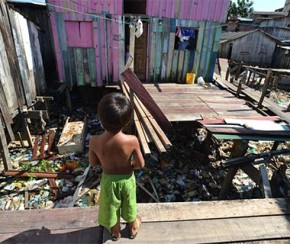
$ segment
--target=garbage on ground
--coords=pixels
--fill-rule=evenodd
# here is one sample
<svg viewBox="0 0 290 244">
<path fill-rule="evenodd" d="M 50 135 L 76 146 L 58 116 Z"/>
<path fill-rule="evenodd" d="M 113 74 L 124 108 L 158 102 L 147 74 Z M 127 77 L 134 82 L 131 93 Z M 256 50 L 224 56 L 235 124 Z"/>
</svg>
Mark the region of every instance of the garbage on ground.
<svg viewBox="0 0 290 244">
<path fill-rule="evenodd" d="M 9 148 L 13 169 L 21 171 L 32 172 L 28 177 L 16 177 L 0 175 L 0 210 L 16 210 L 35 209 L 64 208 L 73 206 L 86 207 L 97 205 L 98 203 L 100 189 L 99 184 L 93 184 L 98 178 L 96 174 L 92 180 L 86 182 L 87 186 L 83 184 L 78 196 L 74 199 L 75 194 L 79 188 L 80 182 L 84 182 L 84 174 L 89 165 L 88 158 L 88 147 L 90 136 L 104 132 L 102 126 L 95 114 L 95 110 L 84 108 L 76 108 L 76 115 L 72 116 L 61 114 L 52 119 L 50 126 L 57 129 L 51 155 L 39 160 L 32 160 L 33 148 L 24 148 L 16 141 L 10 144 Z M 193 128 L 190 133 L 180 124 L 174 124 L 175 130 L 174 134 L 169 135 L 172 146 L 165 155 L 159 155 L 158 150 L 152 147 L 150 155 L 146 156 L 146 167 L 135 172 L 137 181 L 139 185 L 137 195 L 138 202 L 146 203 L 159 201 L 164 202 L 182 202 L 218 200 L 219 193 L 228 170 L 221 167 L 221 160 L 229 158 L 233 149 L 233 141 L 222 140 L 218 141 L 213 140 L 207 156 L 205 150 L 207 131 L 202 128 Z M 58 150 L 63 129 L 68 117 L 73 121 L 86 121 L 86 132 L 81 125 L 82 142 L 77 145 L 84 147 L 78 153 L 69 151 L 60 153 Z M 248 177 L 242 170 L 238 171 L 232 182 L 232 186 L 226 199 L 261 198 L 261 192 L 257 184 Z M 279 170 L 282 165 L 290 165 L 290 155 L 280 155 L 273 158 L 266 165 L 269 179 Z M 271 150 L 273 142 L 250 141 L 247 154 L 255 154 Z M 61 173 L 73 176 L 70 178 L 58 178 L 52 179 L 36 177 L 33 172 L 48 172 Z M 290 189 L 285 186 L 279 196 L 290 196 Z M 289 168 L 285 172 L 285 180 L 290 181 Z M 279 148 L 289 148 L 289 142 L 280 144 Z M 76 138 L 70 136 L 70 140 L 74 141 Z M 35 140 L 36 133 L 32 139 Z M 280 103 L 283 98 L 279 98 Z M 254 166 L 258 168 L 259 164 Z"/>
</svg>

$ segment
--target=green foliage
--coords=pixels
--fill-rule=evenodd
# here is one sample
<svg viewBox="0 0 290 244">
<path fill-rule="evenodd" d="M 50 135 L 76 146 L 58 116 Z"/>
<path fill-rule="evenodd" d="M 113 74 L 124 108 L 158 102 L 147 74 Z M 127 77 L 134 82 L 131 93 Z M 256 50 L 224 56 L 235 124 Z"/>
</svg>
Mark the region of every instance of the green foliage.
<svg viewBox="0 0 290 244">
<path fill-rule="evenodd" d="M 254 10 L 252 6 L 253 6 L 253 1 L 251 0 L 237 0 L 237 2 L 235 2 L 231 0 L 230 3 L 228 11 L 228 17 L 248 17 L 252 14 L 253 10 Z"/>
</svg>

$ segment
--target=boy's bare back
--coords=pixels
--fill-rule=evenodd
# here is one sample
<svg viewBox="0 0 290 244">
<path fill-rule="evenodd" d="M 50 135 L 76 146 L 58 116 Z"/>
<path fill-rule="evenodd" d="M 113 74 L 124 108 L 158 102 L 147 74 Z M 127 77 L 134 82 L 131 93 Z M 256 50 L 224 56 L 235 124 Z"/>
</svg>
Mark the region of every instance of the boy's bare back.
<svg viewBox="0 0 290 244">
<path fill-rule="evenodd" d="M 90 140 L 90 163 L 93 165 L 101 164 L 104 173 L 112 175 L 125 174 L 130 174 L 134 168 L 144 167 L 144 160 L 140 148 L 139 143 L 136 137 L 132 135 L 127 135 L 120 131 L 116 133 L 106 131 L 101 135 L 93 136 Z M 133 153 L 134 161 L 131 161 L 131 156 Z"/>
<path fill-rule="evenodd" d="M 90 139 L 89 152 L 89 160 L 91 165 L 101 164 L 104 173 L 112 175 L 125 174 L 130 174 L 134 168 L 144 167 L 144 161 L 137 138 L 132 135 L 123 134 L 122 129 L 129 124 L 131 118 L 133 113 L 133 108 L 130 103 L 130 101 L 126 98 L 124 94 L 118 93 L 111 93 L 102 98 L 98 106 L 98 114 L 103 126 L 105 130 L 103 134 L 94 136 Z M 131 161 L 131 154 L 134 157 L 134 161 Z"/>
</svg>

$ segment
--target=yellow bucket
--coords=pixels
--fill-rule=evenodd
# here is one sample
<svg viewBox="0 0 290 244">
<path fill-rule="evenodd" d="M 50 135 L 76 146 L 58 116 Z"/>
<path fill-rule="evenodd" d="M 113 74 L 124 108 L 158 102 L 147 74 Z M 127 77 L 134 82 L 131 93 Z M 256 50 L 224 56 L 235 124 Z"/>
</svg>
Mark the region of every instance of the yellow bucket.
<svg viewBox="0 0 290 244">
<path fill-rule="evenodd" d="M 186 73 L 186 84 L 191 84 L 195 82 L 195 80 L 196 74 L 194 73 Z"/>
</svg>

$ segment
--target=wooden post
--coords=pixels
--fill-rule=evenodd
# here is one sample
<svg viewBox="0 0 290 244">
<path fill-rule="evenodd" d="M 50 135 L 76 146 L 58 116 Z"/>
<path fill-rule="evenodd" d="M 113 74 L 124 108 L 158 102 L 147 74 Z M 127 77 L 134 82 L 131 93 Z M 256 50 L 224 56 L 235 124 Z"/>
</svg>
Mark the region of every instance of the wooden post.
<svg viewBox="0 0 290 244">
<path fill-rule="evenodd" d="M 242 87 L 242 78 L 239 82 L 236 94 L 237 98 L 238 96 L 239 98 L 240 94 Z"/>
<path fill-rule="evenodd" d="M 70 112 L 71 110 L 72 112 L 72 107 L 71 100 L 70 91 L 69 87 L 66 87 L 65 91 L 66 97 L 66 104 Z"/>
<path fill-rule="evenodd" d="M 226 79 L 228 81 L 230 70 L 230 68 L 228 66 L 226 73 L 225 81 Z"/>
<path fill-rule="evenodd" d="M 265 165 L 263 164 L 259 166 L 260 171 L 262 180 L 261 185 L 262 191 L 264 195 L 265 198 L 271 198 L 272 196 L 271 188 L 269 180 L 267 175 L 267 171 Z"/>
<path fill-rule="evenodd" d="M 231 186 L 232 182 L 233 179 L 236 174 L 238 167 L 234 166 L 229 169 L 225 178 L 218 197 L 221 201 L 221 199 L 225 199 L 228 192 Z M 246 140 L 238 140 L 234 142 L 234 145 L 233 150 L 230 156 L 230 158 L 240 157 L 244 155 L 247 151 L 248 147 L 248 141 Z"/>
<path fill-rule="evenodd" d="M 130 30 L 130 39 L 129 54 L 130 56 L 133 60 L 130 65 L 129 67 L 131 68 L 134 73 L 134 61 L 135 45 L 135 32 L 134 27 L 131 27 Z"/>
<path fill-rule="evenodd" d="M 250 69 L 249 74 L 246 84 L 247 86 L 250 82 L 250 79 L 252 75 L 252 71 Z"/>
<path fill-rule="evenodd" d="M 258 104 L 258 108 L 262 108 L 262 104 L 265 96 L 266 95 L 270 80 L 272 79 L 272 71 L 273 70 L 269 69 L 266 76 L 265 81 L 262 92 L 261 97 Z"/>
<path fill-rule="evenodd" d="M 280 143 L 279 141 L 275 141 L 272 146 L 271 151 L 277 150 L 278 147 Z"/>
<path fill-rule="evenodd" d="M 31 135 L 28 124 L 26 120 L 26 119 L 22 113 L 21 112 L 20 118 L 21 116 L 20 120 L 21 118 L 23 129 L 23 133 L 25 134 L 25 138 L 28 142 L 28 143 L 31 148 L 33 144 L 32 141 Z"/>
<path fill-rule="evenodd" d="M 239 64 L 237 71 L 236 70 L 235 80 L 237 80 L 239 75 L 240 75 L 241 70 L 242 68 L 243 62 L 242 60 Z"/>
<path fill-rule="evenodd" d="M 278 73 L 275 77 L 276 79 L 274 81 L 274 85 L 273 83 L 274 88 L 277 88 L 282 78 L 282 77 L 280 73 Z"/>
<path fill-rule="evenodd" d="M 2 147 L 1 154 L 3 159 L 4 167 L 5 170 L 11 170 L 12 168 L 11 160 L 9 154 L 7 142 L 4 129 L 3 128 L 2 124 L 2 120 L 0 117 L 0 143 L 1 149 Z"/>
</svg>

